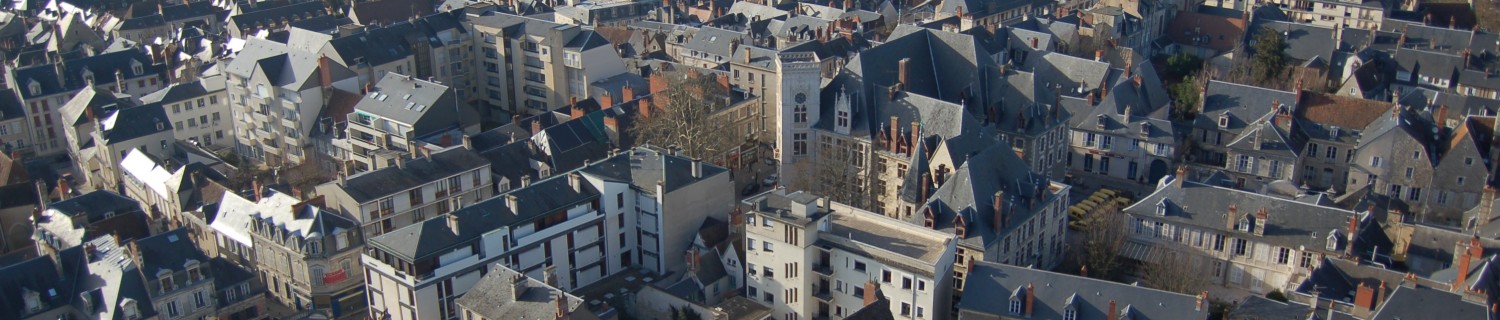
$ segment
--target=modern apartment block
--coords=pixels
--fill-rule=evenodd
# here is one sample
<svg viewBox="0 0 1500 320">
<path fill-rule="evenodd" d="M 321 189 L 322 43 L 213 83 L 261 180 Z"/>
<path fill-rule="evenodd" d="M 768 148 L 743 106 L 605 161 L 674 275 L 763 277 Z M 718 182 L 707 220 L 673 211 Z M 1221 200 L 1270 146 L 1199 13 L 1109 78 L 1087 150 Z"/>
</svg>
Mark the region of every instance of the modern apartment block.
<svg viewBox="0 0 1500 320">
<path fill-rule="evenodd" d="M 353 72 L 316 53 L 268 40 L 253 38 L 247 41 L 237 56 L 225 64 L 227 98 L 234 123 L 236 143 L 235 153 L 254 163 L 261 163 L 273 166 L 287 166 L 299 164 L 310 157 L 305 150 L 313 145 L 308 136 L 317 129 L 317 122 L 334 90 L 358 92 L 357 78 Z"/>
<path fill-rule="evenodd" d="M 492 197 L 495 193 L 490 163 L 478 153 L 463 146 L 454 146 L 411 159 L 397 158 L 395 165 L 346 177 L 316 187 L 317 194 L 324 196 L 330 209 L 357 220 L 365 235 L 371 238 L 448 213 Z"/>
<path fill-rule="evenodd" d="M 843 318 L 864 307 L 868 290 L 878 290 L 890 300 L 890 314 L 898 319 L 948 319 L 952 301 L 951 290 L 957 241 L 953 234 L 929 229 L 835 202 L 804 192 L 787 193 L 783 187 L 773 191 L 744 201 L 747 206 L 745 248 L 746 296 L 773 307 L 772 316 L 786 319 Z"/>
<path fill-rule="evenodd" d="M 483 85 L 485 95 L 480 98 L 489 108 L 480 111 L 491 119 L 507 114 L 531 115 L 549 111 L 566 105 L 570 99 L 586 99 L 590 97 L 589 84 L 627 72 L 624 61 L 606 39 L 590 28 L 501 13 L 490 15 L 469 17 L 476 39 L 473 43 L 482 54 L 472 76 Z"/>
<path fill-rule="evenodd" d="M 523 181 L 522 186 L 492 199 L 469 205 L 441 218 L 432 219 L 370 239 L 363 261 L 372 315 L 394 319 L 459 319 L 460 311 L 456 302 L 496 263 L 534 278 L 550 279 L 556 288 L 567 290 L 582 288 L 630 267 L 658 275 L 683 270 L 684 256 L 700 224 L 708 217 L 726 217 L 733 202 L 727 170 L 655 150 L 638 147 L 573 171 L 535 182 Z"/>
<path fill-rule="evenodd" d="M 460 104 L 453 90 L 441 84 L 396 73 L 387 73 L 360 99 L 348 121 L 348 172 L 363 172 L 393 166 L 402 158 L 419 157 L 424 143 L 418 141 L 420 137 L 451 131 L 471 134 L 479 132 L 479 115 L 469 104 Z"/>
</svg>

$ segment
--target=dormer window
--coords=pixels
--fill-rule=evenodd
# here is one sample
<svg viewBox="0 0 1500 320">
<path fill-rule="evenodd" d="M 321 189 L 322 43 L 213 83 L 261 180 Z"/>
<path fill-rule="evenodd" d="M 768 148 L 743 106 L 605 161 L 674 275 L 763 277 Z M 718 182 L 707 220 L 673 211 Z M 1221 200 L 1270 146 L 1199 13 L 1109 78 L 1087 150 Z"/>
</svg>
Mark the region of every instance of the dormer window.
<svg viewBox="0 0 1500 320">
<path fill-rule="evenodd" d="M 190 281 L 194 281 L 195 282 L 203 279 L 201 272 L 200 266 L 198 262 L 190 260 L 185 264 L 185 268 L 189 276 Z"/>
<path fill-rule="evenodd" d="M 1063 317 L 1064 320 L 1078 320 L 1078 309 L 1079 295 L 1075 293 L 1070 296 L 1067 300 L 1065 305 L 1063 309 L 1064 316 Z"/>
<path fill-rule="evenodd" d="M 1336 251 L 1338 248 L 1338 239 L 1339 231 L 1335 230 L 1330 232 L 1326 240 L 1326 249 L 1330 251 Z"/>
<path fill-rule="evenodd" d="M 1163 199 L 1156 204 L 1156 214 L 1159 216 L 1163 216 L 1167 215 L 1168 211 L 1169 204 L 1168 200 Z"/>
<path fill-rule="evenodd" d="M 1147 123 L 1143 123 L 1140 127 L 1139 132 L 1140 135 L 1144 137 L 1145 136 L 1149 136 L 1151 129 L 1151 125 Z"/>
<path fill-rule="evenodd" d="M 132 61 L 132 70 L 134 75 L 140 75 L 144 74 L 143 66 L 140 62 L 136 61 Z"/>
<path fill-rule="evenodd" d="M 1009 301 L 1009 312 L 1012 314 L 1021 314 L 1022 310 L 1022 303 L 1019 297 L 1013 296 Z"/>
<path fill-rule="evenodd" d="M 1109 118 L 1107 116 L 1103 114 L 1098 114 L 1100 115 L 1096 115 L 1097 121 L 1097 127 L 1100 129 L 1104 129 L 1106 126 L 1107 121 L 1105 121 Z"/>
<path fill-rule="evenodd" d="M 32 290 L 23 288 L 23 293 L 25 306 L 28 313 L 34 313 L 42 311 L 44 307 L 42 302 L 40 293 Z"/>
<path fill-rule="evenodd" d="M 166 270 L 161 270 L 158 274 L 159 288 L 161 292 L 169 292 L 175 289 L 175 285 L 173 281 L 171 272 Z"/>
<path fill-rule="evenodd" d="M 1221 128 L 1227 128 L 1229 125 L 1229 117 L 1226 113 L 1225 115 L 1220 115 L 1218 119 L 1218 126 Z"/>
<path fill-rule="evenodd" d="M 122 312 L 127 320 L 132 320 L 140 318 L 140 314 L 135 300 L 129 298 L 125 298 L 119 303 L 119 308 Z"/>
<path fill-rule="evenodd" d="M 41 87 L 40 83 L 33 81 L 28 85 L 28 89 L 32 95 L 41 95 Z"/>
</svg>

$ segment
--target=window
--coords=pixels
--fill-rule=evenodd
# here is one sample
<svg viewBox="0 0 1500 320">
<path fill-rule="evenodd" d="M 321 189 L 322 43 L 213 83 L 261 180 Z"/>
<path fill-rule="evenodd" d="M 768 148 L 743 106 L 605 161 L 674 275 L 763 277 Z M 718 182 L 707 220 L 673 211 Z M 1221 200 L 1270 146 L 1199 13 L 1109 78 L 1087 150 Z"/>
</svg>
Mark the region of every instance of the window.
<svg viewBox="0 0 1500 320">
<path fill-rule="evenodd" d="M 1020 300 L 1015 298 L 1009 299 L 1009 309 L 1010 313 L 1015 314 L 1020 314 L 1022 309 Z"/>
<path fill-rule="evenodd" d="M 1409 201 L 1419 201 L 1421 198 L 1421 194 L 1422 188 L 1413 187 L 1408 190 L 1407 199 Z"/>
<path fill-rule="evenodd" d="M 925 292 L 927 282 L 924 280 L 918 280 L 917 283 L 917 290 Z"/>
<path fill-rule="evenodd" d="M 1111 136 L 1106 135 L 1101 137 L 1100 142 L 1101 140 L 1100 149 L 1108 150 L 1112 148 L 1111 147 L 1112 141 Z"/>
<path fill-rule="evenodd" d="M 1405 171 L 1405 176 L 1408 180 L 1409 179 L 1413 178 L 1414 174 L 1414 168 L 1412 167 L 1407 167 Z"/>
<path fill-rule="evenodd" d="M 904 317 L 908 317 L 910 316 L 912 311 L 911 304 L 908 302 L 901 302 L 900 315 Z"/>
<path fill-rule="evenodd" d="M 774 269 L 769 266 L 763 266 L 763 272 L 764 276 L 770 278 L 774 278 Z"/>
<path fill-rule="evenodd" d="M 1332 251 L 1336 251 L 1338 247 L 1338 232 L 1333 232 L 1328 235 L 1326 241 L 1326 245 L 1325 249 Z"/>
<path fill-rule="evenodd" d="M 1290 248 L 1278 248 L 1278 252 L 1276 260 L 1277 264 L 1288 264 L 1290 257 Z"/>
<path fill-rule="evenodd" d="M 1097 134 L 1093 133 L 1086 133 L 1085 140 L 1085 146 L 1088 147 L 1094 147 L 1096 143 L 1097 138 Z"/>
<path fill-rule="evenodd" d="M 1376 156 L 1372 156 L 1370 160 L 1370 165 L 1373 167 L 1381 167 L 1382 160 L 1381 157 Z"/>
<path fill-rule="evenodd" d="M 206 306 L 205 292 L 201 291 L 195 292 L 195 298 L 196 308 L 202 308 Z"/>
<path fill-rule="evenodd" d="M 881 278 L 883 283 L 891 283 L 892 281 L 892 273 L 889 269 L 885 269 L 883 270 L 882 271 L 882 278 Z"/>
<path fill-rule="evenodd" d="M 866 272 L 866 264 L 862 262 L 856 261 L 854 263 L 854 268 L 856 271 L 863 272 L 861 273 Z"/>
<path fill-rule="evenodd" d="M 768 241 L 763 241 L 763 250 L 769 252 L 774 252 L 772 244 Z"/>
<path fill-rule="evenodd" d="M 1065 309 L 1064 314 L 1064 320 L 1077 320 L 1077 310 L 1071 307 L 1069 307 Z"/>
<path fill-rule="evenodd" d="M 1329 159 L 1335 159 L 1337 155 L 1337 148 L 1332 146 L 1329 146 L 1326 151 L 1325 157 Z"/>
<path fill-rule="evenodd" d="M 1464 160 L 1464 165 L 1467 167 L 1472 166 L 1473 162 L 1474 162 L 1472 157 L 1466 157 Z"/>
<path fill-rule="evenodd" d="M 913 280 L 911 277 L 903 276 L 902 279 L 902 289 L 907 290 L 909 290 L 913 288 Z"/>
</svg>

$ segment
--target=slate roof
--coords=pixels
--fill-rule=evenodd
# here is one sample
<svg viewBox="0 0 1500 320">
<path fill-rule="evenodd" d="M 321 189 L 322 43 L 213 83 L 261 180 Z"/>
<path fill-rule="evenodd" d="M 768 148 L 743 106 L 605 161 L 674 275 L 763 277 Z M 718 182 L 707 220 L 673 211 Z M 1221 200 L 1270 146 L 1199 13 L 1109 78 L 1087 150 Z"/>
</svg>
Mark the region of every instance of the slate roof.
<svg viewBox="0 0 1500 320">
<path fill-rule="evenodd" d="M 425 16 L 433 13 L 434 8 L 429 1 L 413 0 L 376 0 L 378 1 L 352 2 L 350 8 L 350 17 L 358 17 L 356 23 L 362 25 L 371 25 L 385 23 L 393 23 L 397 21 L 406 20 L 414 16 Z"/>
<path fill-rule="evenodd" d="M 92 87 L 84 87 L 65 104 L 59 108 L 60 115 L 66 124 L 74 126 L 81 125 L 91 120 L 86 117 L 88 110 L 92 110 L 94 116 L 100 119 L 121 108 L 126 108 L 135 106 L 129 100 L 110 92 L 98 90 Z M 83 141 L 89 137 L 76 137 Z"/>
<path fill-rule="evenodd" d="M 1283 33 L 1286 46 L 1284 53 L 1291 63 L 1300 64 L 1311 62 L 1321 63 L 1323 65 L 1331 65 L 1333 54 L 1338 47 L 1339 42 L 1335 40 L 1334 29 L 1307 24 L 1278 21 L 1271 21 L 1263 19 L 1256 19 L 1247 30 L 1244 46 L 1248 48 L 1251 47 L 1250 43 L 1259 32 L 1264 32 L 1266 28 Z"/>
<path fill-rule="evenodd" d="M 586 166 L 579 171 L 610 181 L 628 183 L 644 191 L 655 192 L 657 185 L 661 184 L 662 192 L 671 192 L 720 174 L 728 174 L 728 169 L 705 162 L 702 165 L 702 177 L 692 176 L 692 160 L 681 156 L 673 156 L 660 151 L 645 147 L 637 147 L 617 154 L 613 156 Z"/>
<path fill-rule="evenodd" d="M 1192 124 L 1199 129 L 1216 130 L 1225 130 L 1234 134 L 1238 134 L 1249 127 L 1251 123 L 1270 112 L 1273 102 L 1290 106 L 1296 105 L 1296 93 L 1211 80 L 1207 86 L 1207 96 L 1204 100 L 1202 111 Z M 1221 115 L 1229 116 L 1228 127 L 1221 129 L 1218 125 L 1218 120 Z"/>
<path fill-rule="evenodd" d="M 961 0 L 957 1 L 942 1 L 935 7 L 935 13 L 954 14 L 962 7 L 963 12 L 967 15 L 979 18 L 983 18 L 1017 8 L 1031 5 L 1032 1 L 1022 0 Z"/>
<path fill-rule="evenodd" d="M 462 308 L 486 319 L 552 319 L 556 317 L 557 304 L 555 299 L 561 296 L 570 310 L 568 319 L 598 319 L 587 308 L 582 298 L 566 293 L 541 281 L 533 279 L 503 266 L 497 266 L 489 274 L 480 279 L 469 292 L 457 299 L 456 303 Z M 514 293 L 517 288 L 512 279 L 519 276 L 524 283 L 518 287 L 525 291 L 518 295 Z"/>
<path fill-rule="evenodd" d="M 169 270 L 173 272 L 184 271 L 186 261 L 194 260 L 206 265 L 209 261 L 207 256 L 199 250 L 192 242 L 187 229 L 176 229 L 135 241 L 135 247 L 139 255 L 138 259 L 141 263 L 140 268 L 145 274 L 154 275 L 160 270 Z"/>
<path fill-rule="evenodd" d="M 1490 311 L 1483 305 L 1470 302 L 1464 299 L 1459 295 L 1439 289 L 1423 286 L 1418 286 L 1413 288 L 1401 287 L 1396 288 L 1378 308 L 1375 313 L 1370 319 L 1375 320 L 1419 319 L 1433 316 L 1434 310 L 1441 310 L 1443 317 L 1448 317 L 1470 319 L 1485 319 L 1494 317 L 1495 313 Z"/>
<path fill-rule="evenodd" d="M 355 108 L 355 112 L 374 115 L 413 126 L 415 130 L 422 130 L 418 126 L 427 118 L 447 125 L 450 119 L 452 123 L 467 122 L 471 124 L 477 122 L 478 114 L 470 106 L 457 106 L 453 92 L 448 86 L 392 72 L 386 74 L 380 79 L 369 93 L 362 96 Z M 414 132 L 414 134 L 422 135 L 430 132 Z"/>
<path fill-rule="evenodd" d="M 1020 316 L 1009 312 L 1007 300 L 1015 298 L 1025 299 L 1029 286 L 1033 304 L 1031 318 L 1046 319 L 1062 319 L 1065 311 L 1070 307 L 1077 311 L 1077 319 L 1104 319 L 1110 312 L 1109 307 L 1113 301 L 1116 308 L 1130 310 L 1130 314 L 1121 318 L 1146 319 L 1207 319 L 1209 312 L 1206 301 L 1200 309 L 1196 297 L 1137 286 L 983 261 L 974 261 L 965 282 L 964 294 L 990 298 L 986 299 L 965 299 L 957 304 L 959 309 L 991 315 L 1010 317 Z"/>
<path fill-rule="evenodd" d="M 152 64 L 151 58 L 139 50 L 131 49 L 101 53 L 96 55 L 63 62 L 63 74 L 58 74 L 57 68 L 52 64 L 47 64 L 11 69 L 15 82 L 11 85 L 19 89 L 22 99 L 29 100 L 35 98 L 79 90 L 86 86 L 85 71 L 92 72 L 95 86 L 115 84 L 117 71 L 127 79 L 134 79 L 147 76 L 159 75 L 164 68 L 160 65 Z M 28 86 L 33 81 L 41 86 L 38 93 L 32 93 Z M 134 73 L 133 62 L 142 65 L 142 73 Z"/>
<path fill-rule="evenodd" d="M 131 260 L 126 249 L 112 237 L 102 236 L 87 242 L 97 250 L 88 260 L 85 275 L 81 276 L 78 285 L 82 293 L 87 293 L 93 301 L 97 301 L 95 310 L 84 310 L 87 317 L 99 319 L 128 320 L 123 309 L 127 301 L 132 301 L 141 318 L 150 318 L 157 314 L 147 288 L 147 283 L 140 273 L 135 261 Z M 84 251 L 80 245 L 77 251 Z"/>
<path fill-rule="evenodd" d="M 489 165 L 487 160 L 474 151 L 458 146 L 431 153 L 430 156 L 407 160 L 404 166 L 392 166 L 362 173 L 346 178 L 340 187 L 359 203 L 365 203 L 436 181 Z"/>
<path fill-rule="evenodd" d="M 26 115 L 25 109 L 23 109 L 23 103 L 16 94 L 15 91 L 9 90 L 0 90 L 0 121 L 6 121 L 25 117 Z"/>
<path fill-rule="evenodd" d="M 20 263 L 0 268 L 0 316 L 11 319 L 23 319 L 33 314 L 26 309 L 24 291 L 38 292 L 43 303 L 51 307 L 44 310 L 67 307 L 75 295 L 72 294 L 75 282 L 79 279 L 73 273 L 77 270 L 76 262 L 83 260 L 82 247 L 63 251 L 61 260 L 67 268 L 65 272 L 59 274 L 59 269 L 64 268 L 51 258 L 44 256 L 30 259 Z M 55 292 L 55 295 L 48 292 Z"/>
<path fill-rule="evenodd" d="M 313 1 L 292 3 L 282 6 L 273 7 L 261 6 L 262 10 L 255 10 L 251 7 L 241 6 L 243 12 L 228 19 L 232 26 L 240 28 L 254 28 L 259 24 L 273 25 L 278 24 L 284 19 L 288 21 L 296 20 L 300 17 L 309 15 L 315 17 L 327 15 L 323 2 Z"/>
<path fill-rule="evenodd" d="M 278 42 L 250 37 L 235 58 L 225 65 L 224 72 L 242 77 L 252 77 L 255 72 L 262 72 L 272 85 L 298 90 L 309 88 L 320 84 L 318 72 L 320 56 L 308 51 L 297 49 Z M 336 81 L 356 76 L 354 72 L 344 67 L 330 64 L 332 79 Z"/>
<path fill-rule="evenodd" d="M 84 218 L 82 223 L 89 224 L 99 222 L 112 215 L 143 211 L 140 203 L 135 200 L 114 192 L 106 190 L 98 190 L 57 202 L 48 205 L 48 211 L 54 210 L 58 212 L 76 218 Z"/>
<path fill-rule="evenodd" d="M 191 99 L 195 99 L 216 92 L 222 92 L 225 88 L 226 82 L 222 75 L 205 77 L 194 81 L 182 83 L 176 83 L 155 92 L 143 96 L 139 99 L 144 103 L 160 102 L 164 104 L 169 104 Z"/>
<path fill-rule="evenodd" d="M 490 232 L 517 220 L 517 216 L 506 207 L 504 197 L 497 197 L 469 205 L 449 213 L 450 217 L 439 219 L 430 219 L 389 232 L 369 239 L 367 245 L 395 255 L 408 262 L 421 261 L 450 251 L 456 247 L 478 241 L 484 233 Z M 456 235 L 448 226 L 449 218 L 458 220 L 459 231 Z"/>
<path fill-rule="evenodd" d="M 117 142 L 123 142 L 161 132 L 171 132 L 173 127 L 160 102 L 146 105 L 130 108 L 120 109 L 101 118 L 100 122 L 104 125 L 100 137 L 104 140 L 99 142 L 102 145 L 107 145 Z"/>
<path fill-rule="evenodd" d="M 956 169 L 919 210 L 933 209 L 935 221 L 934 229 L 952 234 L 960 215 L 966 226 L 965 237 L 959 240 L 974 246 L 985 247 L 1023 225 L 1056 197 L 1049 191 L 1044 193 L 1051 199 L 1031 200 L 1039 188 L 1047 188 L 1049 184 L 1043 176 L 1034 174 L 1006 143 L 996 143 L 973 155 Z M 1011 224 L 1002 229 L 995 225 L 994 198 L 1002 194 L 1010 216 Z M 908 222 L 921 225 L 925 222 L 925 215 L 914 214 Z M 902 188 L 904 194 L 921 183 L 911 182 L 912 188 Z M 912 199 L 908 202 L 916 202 L 913 190 Z"/>
<path fill-rule="evenodd" d="M 1316 206 L 1285 199 L 1226 188 L 1210 186 L 1190 181 L 1183 181 L 1181 188 L 1167 184 L 1122 211 L 1130 215 L 1150 221 L 1164 221 L 1172 224 L 1189 225 L 1204 229 L 1225 232 L 1273 245 L 1292 248 L 1305 247 L 1309 250 L 1325 251 L 1329 234 L 1337 232 L 1340 239 L 1347 239 L 1348 223 L 1357 216 L 1355 212 L 1334 208 Z M 1256 228 L 1265 228 L 1264 236 L 1232 229 L 1228 219 L 1228 211 L 1232 203 L 1236 208 L 1235 222 L 1247 216 L 1253 218 L 1258 210 L 1265 209 L 1268 213 L 1269 222 L 1254 223 Z M 1164 203 L 1166 207 L 1165 215 L 1158 215 L 1157 208 L 1158 203 Z M 1343 250 L 1347 245 L 1344 240 L 1339 240 L 1338 250 Z"/>
<path fill-rule="evenodd" d="M 379 66 L 406 58 L 413 54 L 411 44 L 406 41 L 406 35 L 417 33 L 413 25 L 402 19 L 402 22 L 375 28 L 370 28 L 361 33 L 340 37 L 327 41 L 327 46 L 331 48 L 336 54 L 330 58 L 338 59 L 343 66 L 353 67 L 367 64 L 371 66 Z"/>
</svg>

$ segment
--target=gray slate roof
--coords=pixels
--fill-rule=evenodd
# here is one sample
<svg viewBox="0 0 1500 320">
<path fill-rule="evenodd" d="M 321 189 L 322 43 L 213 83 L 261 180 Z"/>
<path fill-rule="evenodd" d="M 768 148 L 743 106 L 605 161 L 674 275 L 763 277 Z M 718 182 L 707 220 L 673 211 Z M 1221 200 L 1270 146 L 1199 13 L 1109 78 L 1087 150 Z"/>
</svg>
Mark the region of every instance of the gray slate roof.
<svg viewBox="0 0 1500 320">
<path fill-rule="evenodd" d="M 586 307 L 582 298 L 568 294 L 539 280 L 528 278 L 520 279 L 525 283 L 519 286 L 523 291 L 520 295 L 515 294 L 517 286 L 513 282 L 513 277 L 526 277 L 513 270 L 497 265 L 489 274 L 480 279 L 474 287 L 456 301 L 460 307 L 486 319 L 555 319 L 557 309 L 557 298 L 566 299 L 566 304 L 570 311 L 568 319 L 598 319 Z"/>
<path fill-rule="evenodd" d="M 404 166 L 392 166 L 362 173 L 346 178 L 341 186 L 357 203 L 365 203 L 445 178 L 489 165 L 487 160 L 474 151 L 458 146 L 432 153 L 427 157 L 407 160 Z"/>
<path fill-rule="evenodd" d="M 1112 301 L 1116 309 L 1130 309 L 1129 319 L 1207 319 L 1209 312 L 1208 302 L 1203 302 L 1200 308 L 1196 297 L 1142 287 L 1033 269 L 981 261 L 974 261 L 964 286 L 965 296 L 987 297 L 983 299 L 964 299 L 958 305 L 958 309 L 993 315 L 1008 317 L 1022 316 L 1009 313 L 1007 300 L 1019 298 L 1024 302 L 1028 285 L 1032 289 L 1033 309 L 1030 318 L 1039 319 L 1061 319 L 1068 308 L 1076 310 L 1078 319 L 1105 319 Z"/>
<path fill-rule="evenodd" d="M 1235 236 L 1253 239 L 1273 245 L 1292 248 L 1305 247 L 1309 250 L 1325 251 L 1326 239 L 1330 232 L 1338 232 L 1340 239 L 1346 238 L 1349 221 L 1356 216 L 1355 212 L 1334 208 L 1316 206 L 1295 201 L 1226 188 L 1211 186 L 1185 180 L 1180 187 L 1166 185 L 1127 208 L 1123 212 L 1148 221 L 1163 221 L 1178 225 L 1188 225 L 1204 229 L 1230 233 Z M 1226 221 L 1231 203 L 1236 206 L 1236 221 L 1247 216 L 1253 217 L 1258 210 L 1266 209 L 1270 222 L 1256 223 L 1255 228 L 1266 227 L 1263 236 L 1231 229 L 1231 224 Z M 1157 203 L 1166 203 L 1165 215 L 1157 215 Z M 1337 249 L 1342 251 L 1347 245 L 1341 239 Z"/>
</svg>

